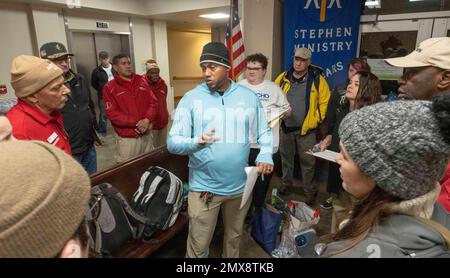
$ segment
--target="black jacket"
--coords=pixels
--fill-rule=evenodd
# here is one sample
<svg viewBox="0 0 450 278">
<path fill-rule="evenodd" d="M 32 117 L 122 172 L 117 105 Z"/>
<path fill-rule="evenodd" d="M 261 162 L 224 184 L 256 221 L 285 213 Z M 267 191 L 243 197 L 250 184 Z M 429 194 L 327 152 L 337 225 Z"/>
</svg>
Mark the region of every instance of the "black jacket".
<svg viewBox="0 0 450 278">
<path fill-rule="evenodd" d="M 328 130 L 327 135 L 332 135 L 332 140 L 330 145 L 328 149 L 336 152 L 340 152 L 339 144 L 340 138 L 338 132 L 340 124 L 343 119 L 349 112 L 349 105 L 342 104 L 343 98 L 346 98 L 340 94 L 338 90 L 334 90 L 332 91 L 328 107 L 327 112 L 326 122 Z M 330 163 L 329 166 L 327 189 L 328 193 L 334 193 L 339 194 L 342 189 L 342 181 L 339 170 L 339 165 L 334 163 Z"/>
<path fill-rule="evenodd" d="M 342 95 L 337 91 L 333 91 L 331 95 L 327 111 L 327 117 L 326 121 L 328 130 L 327 135 L 332 135 L 332 140 L 331 145 L 327 148 L 333 151 L 338 152 L 340 151 L 339 144 L 340 140 L 338 132 L 340 124 L 344 117 L 350 112 L 348 104 L 343 104 L 344 99 L 346 95 Z"/>
<path fill-rule="evenodd" d="M 108 76 L 106 72 L 103 68 L 102 65 L 100 65 L 94 69 L 91 74 L 91 86 L 96 89 L 100 96 L 103 96 L 103 89 L 104 85 L 108 82 Z M 115 74 L 114 70 L 112 69 L 113 76 Z"/>
<path fill-rule="evenodd" d="M 90 104 L 90 92 L 84 77 L 79 74 L 75 74 L 74 78 L 64 84 L 72 91 L 68 96 L 68 100 L 62 110 L 62 114 L 64 126 L 69 135 L 69 139 L 72 151 L 72 153 L 76 155 L 86 151 L 94 144 L 93 134 L 94 128 L 93 126 L 94 122 L 93 114 L 89 106 Z"/>
</svg>

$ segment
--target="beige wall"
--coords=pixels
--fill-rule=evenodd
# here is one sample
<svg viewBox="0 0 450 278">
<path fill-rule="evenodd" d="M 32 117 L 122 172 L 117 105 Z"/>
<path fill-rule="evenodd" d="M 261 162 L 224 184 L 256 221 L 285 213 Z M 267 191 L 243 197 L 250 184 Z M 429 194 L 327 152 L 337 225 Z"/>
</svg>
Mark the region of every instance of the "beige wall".
<svg viewBox="0 0 450 278">
<path fill-rule="evenodd" d="M 67 46 L 67 42 L 64 25 L 64 21 L 61 10 L 55 7 L 32 6 L 32 16 L 35 30 L 36 34 L 37 44 L 39 48 L 44 44 L 48 42 L 60 42 Z"/>
<path fill-rule="evenodd" d="M 128 1 L 120 0 L 34 0 L 33 2 L 46 5 L 57 5 L 62 8 L 65 8 L 73 10 L 77 10 L 77 5 L 73 5 L 72 3 L 77 3 L 81 4 L 81 7 L 85 8 L 101 10 L 105 10 L 111 12 L 117 13 L 119 11 L 123 13 L 128 13 L 138 15 L 143 15 L 148 14 L 144 7 L 142 0 L 126 0 Z M 71 3 L 70 6 L 66 3 Z M 148 0 L 143 0 L 146 2 Z M 107 2 L 107 4 L 104 3 Z"/>
<path fill-rule="evenodd" d="M 168 34 L 166 22 L 162 21 L 158 21 L 154 20 L 153 23 L 153 46 L 154 44 L 153 52 L 153 56 L 156 60 L 160 68 L 160 75 L 166 82 L 170 88 L 170 70 L 171 66 L 169 60 L 170 55 L 168 45 Z"/>
<path fill-rule="evenodd" d="M 117 14 L 95 13 L 88 13 L 84 11 L 80 11 L 76 9 L 67 10 L 66 17 L 68 24 L 68 28 L 72 30 L 85 30 L 94 31 L 123 32 L 129 32 L 129 21 L 128 16 L 116 15 Z M 108 29 L 97 28 L 96 23 L 97 21 L 106 22 L 110 23 Z"/>
<path fill-rule="evenodd" d="M 10 85 L 10 69 L 13 58 L 21 54 L 33 55 L 33 45 L 27 11 L 29 10 L 28 6 L 20 4 L 4 3 L 0 3 L 0 27 L 0 36 L 1 40 L 0 47 L 0 84 L 7 84 L 8 94 L 0 97 L 12 97 L 14 96 L 12 88 Z"/>
<path fill-rule="evenodd" d="M 283 11 L 284 7 L 281 0 L 275 0 L 274 11 L 273 35 L 273 39 L 272 62 L 272 81 L 284 70 L 283 59 L 284 47 L 283 36 L 284 28 L 283 23 L 284 25 L 283 18 L 284 13 Z"/>
<path fill-rule="evenodd" d="M 202 73 L 199 64 L 199 60 L 203 46 L 207 43 L 211 41 L 211 35 L 210 33 L 176 30 L 169 29 L 168 34 L 168 39 L 169 59 L 171 83 L 174 88 L 174 93 L 175 97 L 184 95 L 189 90 L 193 88 L 202 81 L 198 80 L 183 80 L 173 81 L 173 77 L 201 77 Z"/>
<path fill-rule="evenodd" d="M 242 1 L 243 5 L 243 14 L 242 18 L 243 24 L 243 33 L 246 55 L 253 54 L 259 52 L 263 54 L 269 58 L 269 62 L 267 70 L 266 79 L 272 79 L 273 53 L 273 48 L 275 39 L 273 35 L 274 31 L 274 2 L 277 0 L 259 0 L 257 1 Z"/>
<path fill-rule="evenodd" d="M 133 33 L 132 37 L 133 41 L 133 45 L 135 54 L 135 73 L 142 74 L 145 70 L 145 61 L 153 57 L 153 53 L 151 37 L 151 24 L 150 20 L 142 18 L 132 18 Z"/>
<path fill-rule="evenodd" d="M 146 12 L 151 15 L 165 13 L 171 13 L 183 11 L 211 8 L 217 7 L 230 6 L 230 0 L 189 0 L 191 1 L 183 0 L 146 0 L 146 8 L 147 6 Z"/>
<path fill-rule="evenodd" d="M 102 10 L 110 12 L 118 12 L 139 15 L 152 15 L 156 14 L 177 12 L 189 10 L 202 9 L 208 8 L 221 7 L 229 5 L 229 0 L 126 0 L 128 1 L 120 0 L 45 0 L 34 0 L 34 2 L 47 5 L 50 4 L 54 5 L 56 4 L 61 7 L 68 8 L 67 3 L 80 3 L 83 8 Z M 76 10 L 76 7 L 72 7 L 73 10 Z"/>
</svg>

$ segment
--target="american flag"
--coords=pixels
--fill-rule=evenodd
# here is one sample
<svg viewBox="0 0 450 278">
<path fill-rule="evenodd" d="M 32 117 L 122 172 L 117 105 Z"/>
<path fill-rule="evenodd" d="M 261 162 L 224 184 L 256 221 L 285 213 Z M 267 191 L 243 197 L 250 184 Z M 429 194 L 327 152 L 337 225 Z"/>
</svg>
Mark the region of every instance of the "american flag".
<svg viewBox="0 0 450 278">
<path fill-rule="evenodd" d="M 238 13 L 238 0 L 231 0 L 230 13 L 230 19 L 227 25 L 226 44 L 230 54 L 231 69 L 229 72 L 229 78 L 230 78 L 236 81 L 239 75 L 244 71 L 246 64 L 244 43 L 242 34 L 240 24 Z"/>
</svg>

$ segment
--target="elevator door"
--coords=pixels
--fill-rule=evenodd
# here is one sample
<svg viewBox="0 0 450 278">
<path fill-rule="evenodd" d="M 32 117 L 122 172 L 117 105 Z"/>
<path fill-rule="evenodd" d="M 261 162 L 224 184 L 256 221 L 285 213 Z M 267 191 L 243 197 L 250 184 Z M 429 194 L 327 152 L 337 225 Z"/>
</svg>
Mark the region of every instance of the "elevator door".
<svg viewBox="0 0 450 278">
<path fill-rule="evenodd" d="M 104 50 L 108 52 L 110 56 L 110 60 L 112 63 L 112 57 L 118 54 L 123 53 L 130 55 L 129 46 L 129 36 L 127 35 L 102 33 L 76 32 L 72 32 L 71 46 L 71 50 L 75 56 L 72 65 L 76 70 L 76 71 L 84 76 L 87 83 L 90 86 L 91 75 L 92 71 L 98 64 L 98 53 Z M 91 87 L 91 96 L 95 104 L 98 105 L 97 94 L 94 88 Z M 96 111 L 98 115 L 98 106 L 96 106 Z"/>
<path fill-rule="evenodd" d="M 72 32 L 71 50 L 75 56 L 73 58 L 73 65 L 77 72 L 84 76 L 88 84 L 90 84 L 90 76 L 92 71 L 97 65 L 96 50 L 95 52 L 94 33 L 88 33 L 74 32 L 73 34 Z"/>
<path fill-rule="evenodd" d="M 121 53 L 130 54 L 129 47 L 129 40 L 128 35 L 105 34 L 100 33 L 96 33 L 94 36 L 97 58 L 100 51 L 107 51 L 110 55 L 112 63 L 112 57 L 116 55 Z"/>
</svg>

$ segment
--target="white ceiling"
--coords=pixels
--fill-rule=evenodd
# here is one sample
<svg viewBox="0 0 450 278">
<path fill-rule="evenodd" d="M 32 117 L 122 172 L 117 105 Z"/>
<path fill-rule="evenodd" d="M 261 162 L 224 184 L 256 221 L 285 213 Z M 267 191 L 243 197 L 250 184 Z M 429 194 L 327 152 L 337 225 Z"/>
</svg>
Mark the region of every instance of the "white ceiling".
<svg viewBox="0 0 450 278">
<path fill-rule="evenodd" d="M 198 16 L 205 14 L 218 13 L 224 13 L 229 14 L 229 7 L 220 7 L 218 8 L 214 8 L 193 10 L 180 12 L 155 15 L 149 16 L 153 19 L 163 20 L 167 21 L 168 27 L 175 28 L 188 28 L 197 29 L 208 30 L 214 25 L 226 25 L 228 19 L 212 19 L 202 18 Z"/>
<path fill-rule="evenodd" d="M 210 30 L 211 26 L 226 25 L 227 19 L 216 20 L 204 18 L 200 18 L 198 15 L 212 13 L 229 13 L 229 8 L 230 0 L 129 0 L 125 1 L 121 0 L 13 0 L 0 0 L 0 2 L 22 2 L 34 4 L 53 5 L 67 8 L 67 3 L 78 3 L 82 6 L 80 10 L 114 13 L 127 14 L 167 21 L 169 27 L 174 28 Z"/>
</svg>

